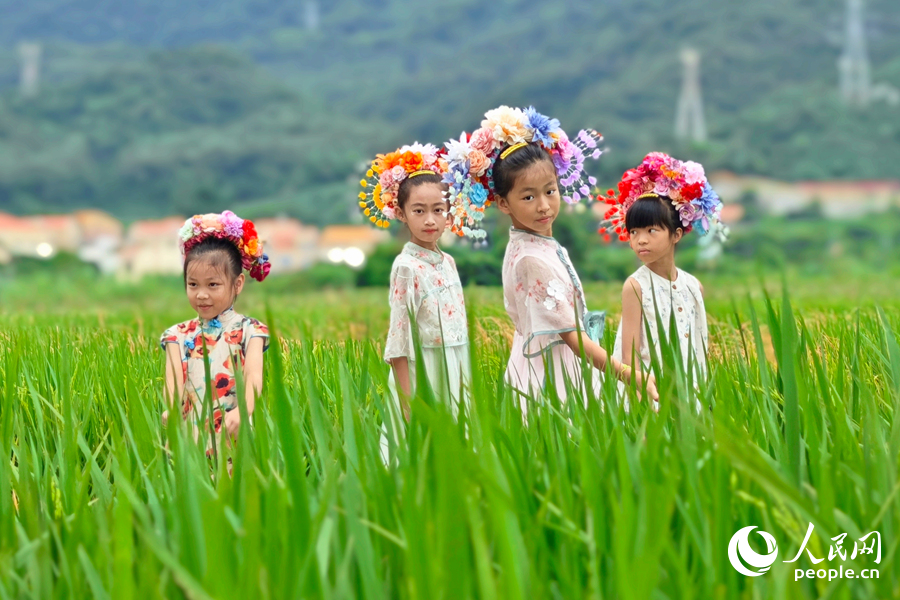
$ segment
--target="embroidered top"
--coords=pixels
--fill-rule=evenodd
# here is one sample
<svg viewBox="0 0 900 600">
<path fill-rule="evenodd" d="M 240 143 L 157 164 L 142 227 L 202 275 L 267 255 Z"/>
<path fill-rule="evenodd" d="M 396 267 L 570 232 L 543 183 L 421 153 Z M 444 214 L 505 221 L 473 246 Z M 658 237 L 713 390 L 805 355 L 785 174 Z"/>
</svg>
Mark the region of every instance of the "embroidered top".
<svg viewBox="0 0 900 600">
<path fill-rule="evenodd" d="M 454 260 L 446 253 L 428 250 L 409 241 L 395 260 L 391 272 L 389 301 L 391 309 L 390 322 L 384 355 L 384 360 L 401 357 L 415 357 L 410 321 L 410 311 L 415 321 L 422 349 L 468 345 L 468 333 L 463 291 Z"/>
<path fill-rule="evenodd" d="M 510 237 L 504 260 L 502 273 L 504 292 L 504 305 L 519 334 L 523 336 L 523 345 L 519 348 L 513 348 L 513 353 L 521 352 L 528 358 L 537 357 L 547 348 L 564 343 L 558 334 L 576 330 L 576 322 L 583 320 L 586 313 L 584 292 L 579 278 L 572 265 L 567 252 L 555 239 L 530 233 L 513 228 L 510 232 Z"/>
<path fill-rule="evenodd" d="M 708 340 L 707 322 L 703 297 L 698 279 L 686 272 L 678 268 L 676 278 L 673 282 L 656 274 L 646 266 L 642 266 L 631 276 L 641 287 L 643 321 L 640 332 L 640 346 L 634 350 L 645 366 L 649 367 L 651 363 L 650 347 L 656 348 L 658 354 L 659 338 L 657 316 L 662 323 L 664 330 L 668 333 L 672 314 L 675 318 L 676 335 L 680 345 L 684 365 L 687 369 L 689 353 L 694 353 L 693 363 L 699 368 L 699 373 L 705 375 Z M 622 359 L 622 328 L 620 323 L 615 342 L 614 356 Z M 651 340 L 647 339 L 645 327 L 649 328 Z"/>
<path fill-rule="evenodd" d="M 172 326 L 162 334 L 160 342 L 163 349 L 169 344 L 179 344 L 185 387 L 185 393 L 182 403 L 182 415 L 186 420 L 192 412 L 199 412 L 192 417 L 197 420 L 203 418 L 202 405 L 206 391 L 206 380 L 204 362 L 204 341 L 209 358 L 210 378 L 213 389 L 212 397 L 215 408 L 221 406 L 227 411 L 237 407 L 237 402 L 233 364 L 243 365 L 250 339 L 257 337 L 263 338 L 264 350 L 268 348 L 269 335 L 267 327 L 258 321 L 240 314 L 230 308 L 208 321 L 196 318 Z"/>
</svg>

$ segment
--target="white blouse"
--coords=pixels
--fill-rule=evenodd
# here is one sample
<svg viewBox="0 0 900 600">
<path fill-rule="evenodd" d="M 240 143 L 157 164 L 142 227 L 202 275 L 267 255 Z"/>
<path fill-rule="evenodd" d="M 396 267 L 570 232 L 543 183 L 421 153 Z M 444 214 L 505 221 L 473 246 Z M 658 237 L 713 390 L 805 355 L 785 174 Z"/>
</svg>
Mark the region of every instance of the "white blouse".
<svg viewBox="0 0 900 600">
<path fill-rule="evenodd" d="M 410 311 L 414 319 L 422 348 L 434 348 L 462 346 L 468 344 L 468 332 L 463 291 L 454 260 L 446 253 L 428 250 L 409 241 L 393 263 L 390 282 L 390 322 L 384 355 L 385 360 L 401 357 L 413 358 L 415 354 L 410 321 Z"/>
</svg>

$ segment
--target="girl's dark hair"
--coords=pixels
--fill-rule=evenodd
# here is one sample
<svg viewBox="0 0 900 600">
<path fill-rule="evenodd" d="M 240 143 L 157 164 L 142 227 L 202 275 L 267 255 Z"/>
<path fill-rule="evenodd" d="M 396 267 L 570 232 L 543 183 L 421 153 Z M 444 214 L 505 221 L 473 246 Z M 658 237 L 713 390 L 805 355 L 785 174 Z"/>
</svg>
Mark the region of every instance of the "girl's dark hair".
<svg viewBox="0 0 900 600">
<path fill-rule="evenodd" d="M 203 260 L 215 268 L 224 272 L 232 282 L 238 278 L 242 271 L 242 262 L 241 255 L 235 244 L 227 240 L 213 237 L 209 237 L 196 245 L 187 252 L 184 262 L 184 279 L 186 283 L 189 266 L 193 261 Z"/>
<path fill-rule="evenodd" d="M 414 177 L 408 177 L 399 185 L 397 196 L 398 206 L 400 210 L 404 210 L 405 205 L 409 198 L 413 189 L 425 184 L 430 183 L 441 185 L 443 184 L 441 176 L 434 174 L 424 174 Z"/>
<path fill-rule="evenodd" d="M 639 198 L 628 210 L 625 217 L 625 226 L 627 231 L 654 226 L 666 229 L 673 235 L 678 228 L 683 228 L 677 211 L 670 198 L 666 196 Z"/>
<path fill-rule="evenodd" d="M 552 163 L 552 159 L 547 151 L 535 144 L 529 144 L 514 151 L 504 159 L 498 159 L 493 168 L 494 193 L 500 197 L 506 197 L 514 186 L 516 174 L 522 171 L 533 164 L 542 161 L 547 161 Z M 508 145 L 501 150 L 501 154 L 509 147 Z"/>
</svg>

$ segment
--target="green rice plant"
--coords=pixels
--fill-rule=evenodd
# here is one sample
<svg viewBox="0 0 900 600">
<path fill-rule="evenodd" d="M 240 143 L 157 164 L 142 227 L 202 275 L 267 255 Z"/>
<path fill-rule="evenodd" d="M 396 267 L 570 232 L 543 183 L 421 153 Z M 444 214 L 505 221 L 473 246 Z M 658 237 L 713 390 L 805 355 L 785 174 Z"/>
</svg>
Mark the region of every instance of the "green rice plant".
<svg viewBox="0 0 900 600">
<path fill-rule="evenodd" d="M 472 404 L 457 421 L 435 392 L 419 382 L 410 422 L 388 466 L 380 456 L 381 420 L 388 407 L 387 366 L 381 359 L 380 317 L 372 319 L 368 336 L 321 337 L 314 329 L 329 313 L 330 298 L 309 309 L 316 319 L 300 320 L 292 308 L 275 304 L 267 318 L 275 336 L 266 357 L 266 390 L 235 444 L 218 445 L 216 460 L 206 458 L 205 445 L 174 418 L 163 428 L 163 358 L 154 338 L 171 314 L 111 312 L 101 326 L 96 314 L 8 315 L 0 317 L 0 520 L 0 598 L 584 598 L 601 599 L 888 598 L 900 596 L 900 480 L 898 476 L 900 385 L 899 310 L 821 310 L 760 294 L 714 314 L 709 380 L 698 387 L 703 410 L 695 411 L 691 370 L 681 368 L 677 340 L 662 340 L 659 414 L 633 398 L 631 412 L 622 411 L 616 382 L 607 376 L 601 397 L 587 403 L 528 397 L 529 417 L 523 421 L 517 397 L 502 380 L 509 349 L 493 291 L 477 291 L 469 299 L 473 363 Z M 845 548 L 872 530 L 881 532 L 881 563 L 869 555 L 830 563 L 879 570 L 879 579 L 795 579 L 795 568 L 815 568 L 806 554 L 792 564 L 810 523 L 816 527 L 807 547 L 816 558 L 827 557 L 832 538 L 847 532 Z M 734 532 L 754 524 L 777 540 L 778 558 L 766 574 L 748 578 L 731 567 L 726 551 Z M 381 293 L 356 296 L 356 309 L 384 301 Z"/>
</svg>

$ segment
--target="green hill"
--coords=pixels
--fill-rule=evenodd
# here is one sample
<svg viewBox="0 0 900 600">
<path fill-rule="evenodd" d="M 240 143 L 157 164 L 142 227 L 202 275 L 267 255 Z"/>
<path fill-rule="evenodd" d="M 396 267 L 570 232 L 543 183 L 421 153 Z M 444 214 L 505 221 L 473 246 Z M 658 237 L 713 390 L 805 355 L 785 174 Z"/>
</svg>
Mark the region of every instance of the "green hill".
<svg viewBox="0 0 900 600">
<path fill-rule="evenodd" d="M 260 211 L 289 212 L 316 223 L 346 219 L 358 163 L 369 154 L 412 139 L 438 142 L 476 125 L 483 111 L 499 104 L 532 104 L 561 119 L 567 129 L 590 125 L 604 132 L 611 150 L 599 168 L 606 184 L 650 149 L 664 149 L 706 162 L 709 166 L 788 179 L 896 177 L 900 156 L 900 108 L 877 104 L 864 112 L 843 107 L 836 91 L 844 6 L 843 0 L 762 0 L 748 4 L 702 0 L 572 1 L 564 3 L 456 0 L 412 4 L 395 0 L 319 2 L 319 27 L 312 32 L 304 27 L 304 2 L 226 0 L 212 11 L 208 2 L 135 0 L 99 13 L 87 0 L 46 0 L 40 3 L 0 2 L 4 17 L 0 31 L 0 121 L 0 209 L 19 211 L 89 205 L 111 209 L 125 217 L 244 204 Z M 679 147 L 671 136 L 681 76 L 678 51 L 688 45 L 703 53 L 702 75 L 710 141 L 701 147 Z M 869 47 L 875 78 L 900 88 L 900 13 L 894 0 L 868 0 Z M 24 38 L 48 40 L 44 69 L 47 82 L 35 102 L 17 98 L 13 43 Z"/>
</svg>

